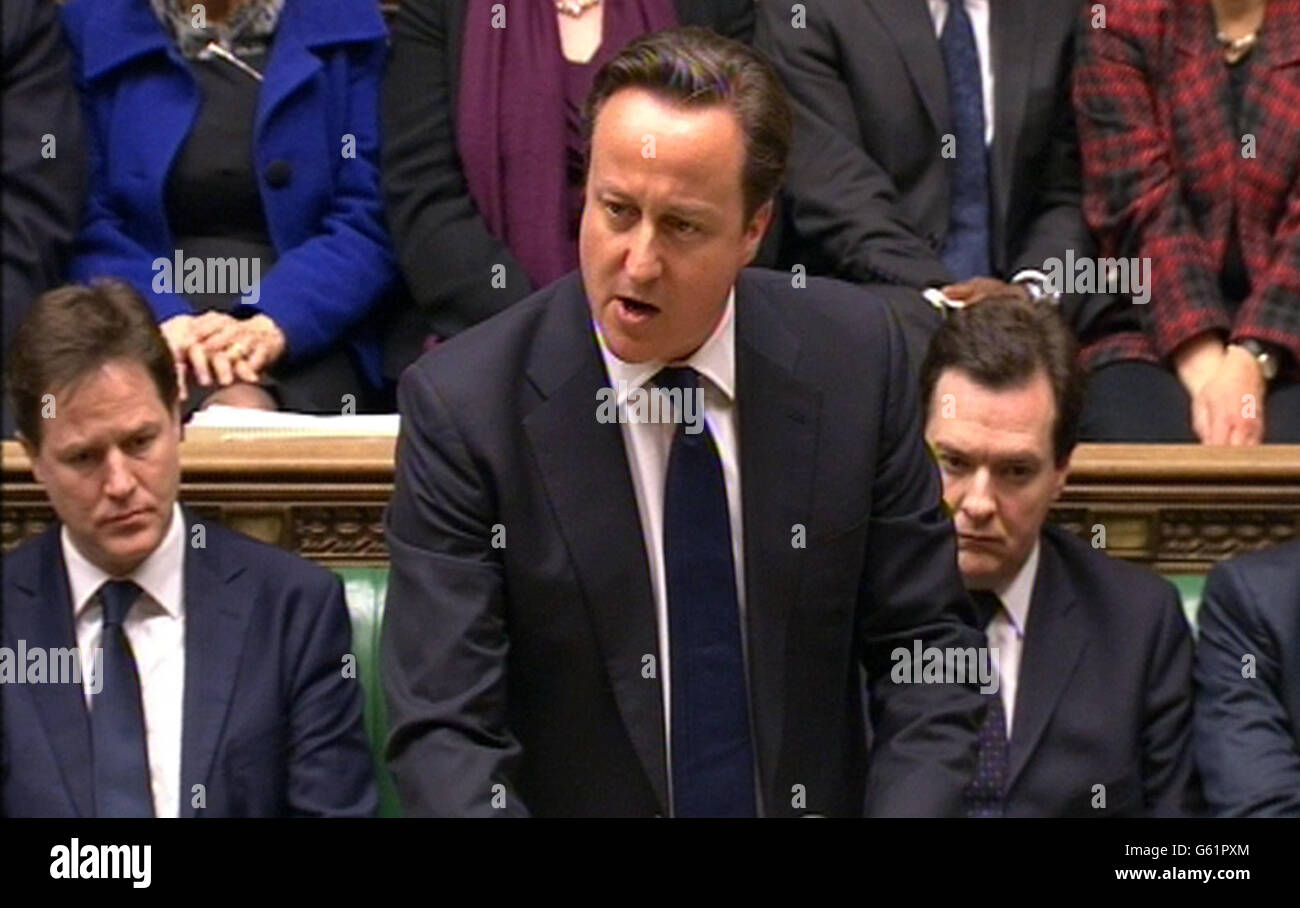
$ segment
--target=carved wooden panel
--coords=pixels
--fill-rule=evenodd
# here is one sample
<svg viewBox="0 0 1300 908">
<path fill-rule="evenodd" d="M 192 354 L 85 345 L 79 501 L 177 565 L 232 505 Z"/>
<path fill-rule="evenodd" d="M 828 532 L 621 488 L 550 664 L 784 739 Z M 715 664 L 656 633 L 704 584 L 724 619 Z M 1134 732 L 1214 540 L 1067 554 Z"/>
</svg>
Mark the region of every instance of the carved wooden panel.
<svg viewBox="0 0 1300 908">
<path fill-rule="evenodd" d="M 1052 520 L 1118 557 L 1141 562 L 1163 571 L 1200 572 L 1226 557 L 1300 538 L 1300 447 L 1275 446 L 1251 449 L 1210 449 L 1186 446 L 1082 446 L 1075 454 L 1068 485 L 1052 513 Z M 393 438 L 321 438 L 233 437 L 190 431 L 182 447 L 181 500 L 202 515 L 326 565 L 382 565 L 388 558 L 383 532 L 383 513 L 392 490 Z M 3 443 L 3 506 L 0 521 L 5 552 L 44 529 L 54 516 L 18 445 Z"/>
</svg>

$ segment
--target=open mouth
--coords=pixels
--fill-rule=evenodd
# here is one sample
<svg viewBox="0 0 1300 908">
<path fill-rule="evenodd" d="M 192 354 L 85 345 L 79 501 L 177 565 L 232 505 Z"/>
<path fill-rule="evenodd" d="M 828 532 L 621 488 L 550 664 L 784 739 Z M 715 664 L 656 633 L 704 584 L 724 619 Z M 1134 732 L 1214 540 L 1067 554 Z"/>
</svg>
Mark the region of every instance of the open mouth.
<svg viewBox="0 0 1300 908">
<path fill-rule="evenodd" d="M 632 321 L 645 321 L 658 314 L 660 310 L 655 306 L 635 298 L 620 295 L 617 299 L 621 315 L 626 319 Z"/>
</svg>

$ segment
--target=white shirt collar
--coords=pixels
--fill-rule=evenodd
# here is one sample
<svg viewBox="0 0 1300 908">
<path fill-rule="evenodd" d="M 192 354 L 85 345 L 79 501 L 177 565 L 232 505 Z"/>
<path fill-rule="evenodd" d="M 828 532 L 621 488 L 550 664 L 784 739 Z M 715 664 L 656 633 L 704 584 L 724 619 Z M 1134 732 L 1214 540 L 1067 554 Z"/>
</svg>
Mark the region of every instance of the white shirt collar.
<svg viewBox="0 0 1300 908">
<path fill-rule="evenodd" d="M 734 285 L 730 291 L 722 316 L 710 337 L 686 361 L 671 364 L 677 366 L 690 366 L 707 378 L 730 401 L 734 401 L 735 389 L 735 290 Z M 617 403 L 622 406 L 631 392 L 651 380 L 661 369 L 670 364 L 662 361 L 650 361 L 638 363 L 625 362 L 612 353 L 606 345 L 598 322 L 593 322 L 596 336 L 611 384 L 618 392 Z"/>
<path fill-rule="evenodd" d="M 129 576 L 155 602 L 173 617 L 180 617 L 183 609 L 183 586 L 182 575 L 185 537 L 184 518 L 178 501 L 173 506 L 170 524 L 160 544 Z M 103 583 L 114 578 L 90 561 L 77 549 L 65 524 L 61 530 L 61 543 L 67 571 L 73 607 L 74 619 L 86 609 Z"/>
<path fill-rule="evenodd" d="M 1036 539 L 1033 548 L 1020 569 L 1005 587 L 996 591 L 1018 636 L 1023 638 L 1039 561 L 1041 542 Z"/>
</svg>

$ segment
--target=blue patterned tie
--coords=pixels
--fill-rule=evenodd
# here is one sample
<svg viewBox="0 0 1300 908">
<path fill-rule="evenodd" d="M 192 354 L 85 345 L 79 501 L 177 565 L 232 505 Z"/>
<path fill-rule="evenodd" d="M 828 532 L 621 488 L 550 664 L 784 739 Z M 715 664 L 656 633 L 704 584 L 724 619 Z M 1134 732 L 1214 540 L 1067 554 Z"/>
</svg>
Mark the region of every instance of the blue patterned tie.
<svg viewBox="0 0 1300 908">
<path fill-rule="evenodd" d="M 962 0 L 948 0 L 949 10 L 939 41 L 945 65 L 956 147 L 951 169 L 949 229 L 941 251 L 942 260 L 958 281 L 991 274 L 990 247 L 991 204 L 989 182 L 989 153 L 985 141 L 985 123 L 981 69 L 973 26 Z"/>
<path fill-rule="evenodd" d="M 1005 711 L 1000 691 L 984 695 L 988 704 L 986 715 L 978 734 L 978 757 L 975 777 L 967 787 L 965 793 L 967 816 L 984 818 L 1003 816 L 1005 790 L 1009 759 Z M 984 631 L 1003 605 L 995 594 L 985 591 L 971 591 L 970 596 L 974 604 L 979 628 Z"/>
<path fill-rule="evenodd" d="M 754 767 L 728 505 L 722 464 L 707 424 L 696 434 L 687 433 L 685 421 L 680 421 L 674 437 L 665 481 L 663 546 L 668 604 L 671 676 L 671 743 L 674 815 L 684 817 L 755 817 Z M 698 393 L 698 374 L 691 368 L 663 368 L 654 380 L 662 388 L 681 388 L 684 394 Z M 703 422 L 702 406 L 694 410 Z"/>
<path fill-rule="evenodd" d="M 108 581 L 97 592 L 103 606 L 102 661 L 102 688 L 92 701 L 91 717 L 96 815 L 100 817 L 151 817 L 154 813 L 151 791 L 143 712 L 137 666 L 122 625 L 128 612 L 141 593 L 141 588 L 131 581 Z"/>
</svg>

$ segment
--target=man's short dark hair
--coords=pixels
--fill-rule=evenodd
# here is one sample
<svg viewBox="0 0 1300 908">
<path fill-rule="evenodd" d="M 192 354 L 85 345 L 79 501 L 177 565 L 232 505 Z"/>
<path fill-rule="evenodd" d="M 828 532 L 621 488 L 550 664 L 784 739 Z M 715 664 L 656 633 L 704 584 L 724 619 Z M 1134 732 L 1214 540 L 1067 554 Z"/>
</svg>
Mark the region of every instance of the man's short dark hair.
<svg viewBox="0 0 1300 908">
<path fill-rule="evenodd" d="M 632 42 L 598 71 L 584 109 L 584 126 L 588 155 L 596 118 L 607 99 L 625 88 L 643 88 L 663 100 L 689 107 L 728 104 L 738 118 L 745 136 L 746 149 L 743 182 L 746 221 L 777 194 L 785 174 L 793 131 L 791 106 L 780 79 L 762 56 L 752 48 L 697 25 L 660 30 Z"/>
<path fill-rule="evenodd" d="M 103 280 L 86 285 L 69 285 L 46 292 L 33 303 L 11 340 L 6 363 L 6 381 L 14 406 L 17 429 L 39 450 L 43 424 L 43 395 L 69 390 L 109 361 L 126 360 L 138 363 L 148 372 L 164 405 L 170 408 L 178 400 L 179 388 L 173 358 L 148 306 L 134 289 L 119 280 Z"/>
<path fill-rule="evenodd" d="M 1055 419 L 1052 432 L 1055 459 L 1058 467 L 1065 463 L 1077 442 L 1077 425 L 1083 402 L 1084 380 L 1077 359 L 1077 346 L 1073 335 L 1054 308 L 1046 304 L 1008 298 L 991 300 L 953 312 L 932 340 L 921 369 L 923 404 L 928 414 L 934 389 L 943 373 L 951 369 L 961 371 L 978 384 L 995 391 L 1023 387 L 1041 372 L 1048 377 L 1055 404 Z"/>
</svg>

